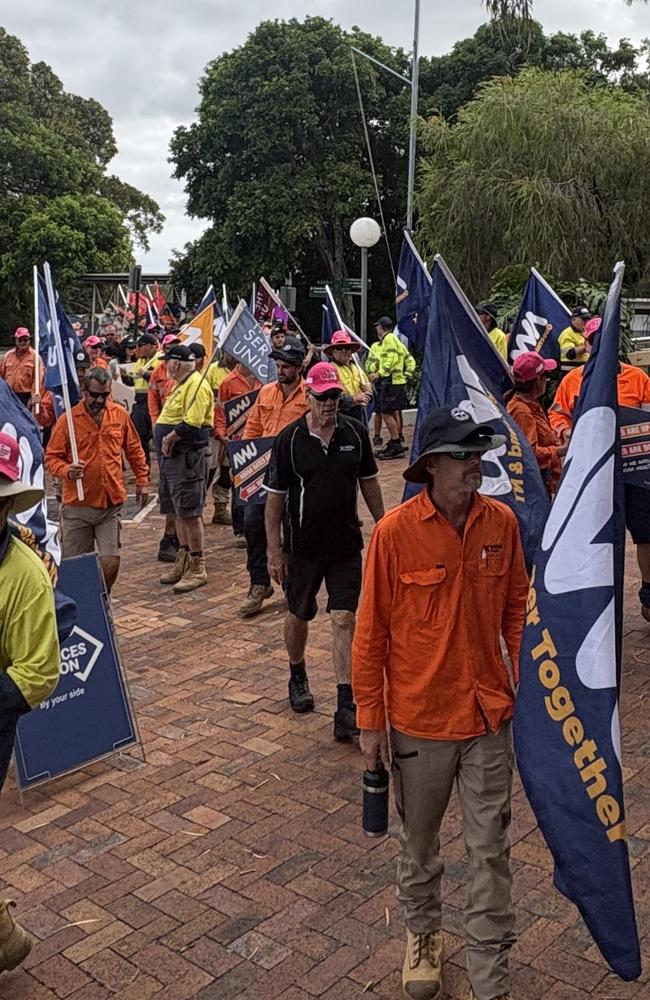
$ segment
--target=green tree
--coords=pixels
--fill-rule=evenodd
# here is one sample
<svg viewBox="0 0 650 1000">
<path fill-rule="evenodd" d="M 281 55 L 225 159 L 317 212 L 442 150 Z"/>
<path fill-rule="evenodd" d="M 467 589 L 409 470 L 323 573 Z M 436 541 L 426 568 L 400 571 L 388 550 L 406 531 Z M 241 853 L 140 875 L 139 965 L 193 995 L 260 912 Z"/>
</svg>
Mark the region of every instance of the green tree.
<svg viewBox="0 0 650 1000">
<path fill-rule="evenodd" d="M 117 151 L 109 113 L 96 101 L 67 93 L 53 70 L 44 63 L 30 64 L 28 52 L 18 39 L 0 28 L 0 284 L 3 290 L 2 326 L 5 334 L 18 319 L 25 320 L 31 313 L 32 264 L 49 259 L 59 287 L 64 294 L 82 271 L 126 269 L 131 259 L 134 241 L 147 248 L 149 233 L 160 231 L 163 220 L 157 205 L 151 198 L 106 172 L 106 167 Z"/>
<path fill-rule="evenodd" d="M 503 267 L 540 261 L 545 272 L 563 275 L 566 282 L 582 278 L 595 284 L 606 279 L 616 258 L 627 260 L 626 281 L 635 289 L 647 287 L 650 238 L 647 222 L 650 205 L 650 175 L 642 167 L 650 153 L 650 107 L 646 96 L 603 84 L 592 87 L 581 73 L 526 70 L 514 78 L 497 78 L 481 86 L 478 96 L 461 110 L 453 127 L 439 117 L 431 118 L 423 130 L 424 151 L 418 195 L 420 238 L 428 253 L 440 251 L 458 272 L 472 295 L 486 294 L 491 275 Z"/>
<path fill-rule="evenodd" d="M 277 283 L 291 270 L 302 294 L 318 278 L 336 282 L 358 273 L 358 251 L 350 244 L 348 226 L 359 215 L 376 214 L 374 191 L 367 159 L 349 45 L 355 45 L 401 72 L 407 72 L 407 55 L 354 28 L 349 34 L 322 17 L 309 17 L 304 21 L 267 21 L 258 26 L 241 47 L 212 61 L 201 81 L 197 122 L 177 130 L 170 145 L 176 177 L 185 179 L 189 214 L 211 221 L 211 228 L 174 263 L 175 278 L 183 281 L 194 296 L 201 295 L 208 277 L 217 277 L 248 296 L 251 282 L 263 274 Z M 360 58 L 357 63 L 389 237 L 397 248 L 404 215 L 409 96 L 407 85 Z M 373 279 L 391 294 L 392 282 L 381 246 L 372 254 Z"/>
</svg>

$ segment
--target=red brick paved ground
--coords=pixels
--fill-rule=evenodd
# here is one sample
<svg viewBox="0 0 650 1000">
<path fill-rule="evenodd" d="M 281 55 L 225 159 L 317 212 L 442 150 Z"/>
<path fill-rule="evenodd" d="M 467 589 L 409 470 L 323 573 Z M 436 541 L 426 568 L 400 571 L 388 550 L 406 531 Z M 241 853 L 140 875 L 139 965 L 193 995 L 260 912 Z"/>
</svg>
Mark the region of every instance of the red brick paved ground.
<svg viewBox="0 0 650 1000">
<path fill-rule="evenodd" d="M 123 1000 L 275 1000 L 359 1000 L 363 997 L 399 998 L 404 930 L 394 899 L 395 833 L 381 842 L 367 840 L 360 831 L 360 755 L 330 739 L 335 687 L 329 664 L 330 635 L 326 616 L 318 614 L 309 645 L 309 664 L 318 712 L 302 719 L 291 715 L 286 698 L 286 660 L 281 641 L 282 604 L 275 599 L 264 614 L 244 624 L 234 614 L 247 589 L 243 553 L 232 548 L 229 528 L 207 527 L 210 586 L 189 596 L 175 597 L 158 585 L 155 552 L 162 520 L 152 515 L 142 525 L 125 527 L 125 557 L 113 604 L 147 758 L 145 766 L 117 757 L 26 794 L 24 809 L 11 786 L 0 800 L 0 894 L 17 899 L 21 919 L 39 940 L 23 969 L 0 977 L 0 1000 L 102 1000 L 111 996 Z M 647 701 L 650 690 L 650 629 L 640 621 L 632 595 L 637 577 L 630 574 L 622 719 L 627 785 L 628 825 L 646 969 L 642 982 L 625 985 L 609 974 L 574 911 L 551 887 L 550 859 L 519 787 L 513 806 L 513 862 L 520 937 L 514 953 L 516 1000 L 650 997 L 648 974 L 650 906 L 650 732 Z M 444 826 L 446 989 L 452 999 L 467 996 L 460 929 L 466 867 L 458 814 L 454 804 Z M 393 463 L 381 472 L 388 502 L 398 501 L 401 463 Z"/>
</svg>

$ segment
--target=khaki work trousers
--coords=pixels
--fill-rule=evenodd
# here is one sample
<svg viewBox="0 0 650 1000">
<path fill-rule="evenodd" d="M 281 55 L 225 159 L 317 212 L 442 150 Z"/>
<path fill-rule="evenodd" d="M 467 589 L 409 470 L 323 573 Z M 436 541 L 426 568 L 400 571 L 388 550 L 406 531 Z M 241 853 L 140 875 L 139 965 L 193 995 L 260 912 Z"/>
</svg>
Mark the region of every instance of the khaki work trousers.
<svg viewBox="0 0 650 1000">
<path fill-rule="evenodd" d="M 467 895 L 464 919 L 469 977 L 477 1000 L 490 1000 L 510 991 L 508 964 L 509 952 L 515 940 L 509 857 L 509 833 L 513 761 L 511 722 L 506 722 L 498 732 L 462 741 L 442 741 L 417 738 L 392 730 L 391 738 L 396 806 L 402 822 L 397 879 L 397 891 L 408 929 L 414 933 L 432 933 L 441 928 L 441 879 L 444 867 L 440 855 L 440 827 L 455 782 L 458 790 L 468 862 Z"/>
</svg>

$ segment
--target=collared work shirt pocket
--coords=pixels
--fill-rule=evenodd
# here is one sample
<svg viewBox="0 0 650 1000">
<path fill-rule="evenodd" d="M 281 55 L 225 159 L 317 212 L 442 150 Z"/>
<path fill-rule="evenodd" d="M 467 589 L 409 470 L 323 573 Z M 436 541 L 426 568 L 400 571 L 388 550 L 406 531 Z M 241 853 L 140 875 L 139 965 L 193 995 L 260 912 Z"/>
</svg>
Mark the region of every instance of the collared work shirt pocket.
<svg viewBox="0 0 650 1000">
<path fill-rule="evenodd" d="M 400 604 L 406 618 L 421 628 L 423 623 L 432 625 L 441 610 L 441 590 L 447 575 L 446 566 L 440 564 L 427 569 L 403 571 L 399 576 L 401 596 Z"/>
</svg>

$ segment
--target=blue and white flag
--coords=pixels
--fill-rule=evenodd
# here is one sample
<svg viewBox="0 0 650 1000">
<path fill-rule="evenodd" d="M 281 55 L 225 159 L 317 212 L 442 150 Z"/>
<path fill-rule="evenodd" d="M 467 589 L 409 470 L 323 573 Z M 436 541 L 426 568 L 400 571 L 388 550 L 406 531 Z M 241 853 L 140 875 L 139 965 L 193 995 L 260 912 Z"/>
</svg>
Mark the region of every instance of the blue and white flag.
<svg viewBox="0 0 650 1000">
<path fill-rule="evenodd" d="M 620 675 L 625 532 L 623 487 L 617 409 L 617 375 L 623 264 L 618 265 L 609 291 L 603 323 L 585 370 L 561 482 L 534 563 L 520 658 L 520 685 L 515 712 L 514 733 L 518 764 L 525 790 L 555 863 L 555 886 L 576 905 L 608 965 L 624 980 L 635 980 L 641 973 L 639 940 L 636 925 L 625 827 L 618 699 Z"/>
<path fill-rule="evenodd" d="M 428 322 L 428 312 L 431 293 L 431 276 L 416 249 L 408 232 L 405 231 L 401 249 L 396 282 L 396 315 L 399 331 L 407 337 L 410 346 L 421 352 L 424 352 Z"/>
<path fill-rule="evenodd" d="M 494 349 L 470 304 L 441 257 L 436 256 L 433 273 L 428 327 L 411 461 L 415 461 L 420 453 L 420 433 L 423 420 L 434 407 L 458 407 L 470 413 L 476 421 L 490 424 L 507 442 L 483 456 L 483 480 L 480 492 L 507 504 L 518 517 L 526 562 L 530 566 L 540 540 L 549 509 L 549 502 L 536 458 L 526 437 L 507 412 L 502 400 L 502 388 L 509 376 L 507 365 Z M 421 487 L 407 483 L 404 499 L 414 495 Z"/>
<path fill-rule="evenodd" d="M 221 348 L 245 366 L 263 385 L 277 380 L 275 364 L 269 356 L 273 347 L 261 327 L 255 319 L 244 299 L 241 299 L 224 331 Z"/>
<path fill-rule="evenodd" d="M 322 338 L 328 338 L 320 340 L 322 344 L 330 343 L 333 333 L 337 331 L 345 331 L 356 342 L 359 347 L 365 351 L 368 351 L 368 346 L 343 320 L 329 285 L 325 284 L 325 291 L 326 294 L 322 324 L 321 333 Z"/>
<path fill-rule="evenodd" d="M 338 321 L 329 299 L 326 299 L 322 307 L 321 340 L 323 347 L 331 342 L 333 334 L 342 328 L 338 325 Z"/>
<path fill-rule="evenodd" d="M 535 351 L 545 358 L 552 359 L 559 363 L 560 357 L 559 335 L 570 324 L 570 311 L 546 281 L 535 269 L 531 268 L 516 318 L 513 323 L 508 342 L 508 357 L 512 363 L 522 352 Z"/>
<path fill-rule="evenodd" d="M 60 302 L 58 294 L 54 288 L 56 313 L 63 352 L 65 369 L 63 374 L 60 370 L 52 319 L 45 280 L 39 274 L 38 281 L 38 348 L 43 368 L 45 388 L 51 391 L 54 397 L 55 413 L 58 418 L 63 411 L 62 384 L 66 380 L 71 406 L 79 402 L 79 386 L 74 359 L 75 353 L 83 348 L 80 341 Z"/>
</svg>

